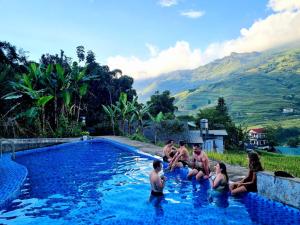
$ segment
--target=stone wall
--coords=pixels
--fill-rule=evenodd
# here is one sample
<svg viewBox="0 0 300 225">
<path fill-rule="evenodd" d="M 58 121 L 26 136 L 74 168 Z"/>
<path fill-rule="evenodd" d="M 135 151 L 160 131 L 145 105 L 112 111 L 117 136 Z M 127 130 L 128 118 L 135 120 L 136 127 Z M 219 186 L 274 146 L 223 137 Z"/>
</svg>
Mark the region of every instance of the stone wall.
<svg viewBox="0 0 300 225">
<path fill-rule="evenodd" d="M 278 201 L 283 203 L 300 209 L 300 179 L 298 178 L 286 178 L 274 176 L 274 174 L 275 173 L 263 171 L 265 172 L 259 172 L 257 176 L 257 180 L 258 192 L 261 195 L 273 200 Z"/>
</svg>

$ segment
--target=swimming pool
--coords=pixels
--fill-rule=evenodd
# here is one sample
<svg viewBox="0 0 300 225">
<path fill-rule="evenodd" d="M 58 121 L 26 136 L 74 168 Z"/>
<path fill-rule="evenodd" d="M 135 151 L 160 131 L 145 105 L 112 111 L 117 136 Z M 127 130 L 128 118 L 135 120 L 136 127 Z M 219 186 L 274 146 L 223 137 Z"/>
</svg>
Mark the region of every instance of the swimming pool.
<svg viewBox="0 0 300 225">
<path fill-rule="evenodd" d="M 292 148 L 293 147 L 281 146 L 276 146 L 276 149 L 280 151 L 280 153 L 287 155 L 293 155 L 300 156 L 300 147 Z"/>
<path fill-rule="evenodd" d="M 15 200 L 5 209 L 0 212 L 0 224 L 126 224 L 175 224 L 235 224 L 300 224 L 300 211 L 263 198 L 255 194 L 250 194 L 240 198 L 212 195 L 209 190 L 209 186 L 206 182 L 186 181 L 184 170 L 165 174 L 168 178 L 165 190 L 165 199 L 149 199 L 150 188 L 148 175 L 152 168 L 152 159 L 133 151 L 129 151 L 103 140 L 98 140 L 64 145 L 53 148 L 48 151 L 30 151 L 17 155 L 17 162 L 26 166 L 28 170 L 28 176 L 22 188 L 20 197 Z"/>
</svg>

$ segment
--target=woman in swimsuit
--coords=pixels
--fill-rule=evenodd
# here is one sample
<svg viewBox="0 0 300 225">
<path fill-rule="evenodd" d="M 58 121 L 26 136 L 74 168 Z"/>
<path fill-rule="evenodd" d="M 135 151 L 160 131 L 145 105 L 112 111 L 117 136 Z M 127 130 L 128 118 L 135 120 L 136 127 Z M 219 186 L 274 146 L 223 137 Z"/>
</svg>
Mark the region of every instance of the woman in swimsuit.
<svg viewBox="0 0 300 225">
<path fill-rule="evenodd" d="M 228 188 L 228 183 L 229 179 L 228 178 L 226 166 L 224 163 L 220 162 L 215 165 L 215 169 L 216 175 L 214 179 L 213 178 L 212 180 L 210 175 L 211 187 L 214 189 L 218 191 L 224 191 L 224 192 L 228 191 L 229 187 Z"/>
<path fill-rule="evenodd" d="M 233 195 L 246 192 L 257 192 L 257 178 L 256 173 L 260 171 L 263 171 L 262 165 L 261 165 L 258 154 L 255 152 L 252 152 L 248 153 L 249 168 L 249 172 L 247 177 L 238 182 L 233 183 L 230 187 L 231 193 Z"/>
</svg>

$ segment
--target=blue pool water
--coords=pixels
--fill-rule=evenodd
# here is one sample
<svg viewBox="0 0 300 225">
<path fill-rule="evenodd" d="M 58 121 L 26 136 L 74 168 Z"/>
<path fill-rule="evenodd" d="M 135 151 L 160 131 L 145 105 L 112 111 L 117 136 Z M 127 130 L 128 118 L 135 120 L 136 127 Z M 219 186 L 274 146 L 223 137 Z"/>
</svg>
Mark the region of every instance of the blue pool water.
<svg viewBox="0 0 300 225">
<path fill-rule="evenodd" d="M 276 146 L 276 149 L 280 151 L 282 154 L 289 155 L 296 155 L 300 156 L 300 147 L 295 148 L 284 146 Z"/>
<path fill-rule="evenodd" d="M 164 199 L 149 199 L 150 186 L 148 176 L 152 167 L 152 160 L 135 152 L 124 150 L 102 141 L 95 142 L 82 142 L 61 147 L 47 151 L 24 154 L 17 156 L 16 162 L 25 165 L 28 169 L 28 177 L 22 188 L 20 197 L 15 200 L 5 209 L 0 212 L 0 224 L 69 224 L 175 224 L 300 224 L 300 211 L 262 198 L 255 194 L 249 194 L 243 197 L 237 198 L 219 195 L 210 191 L 208 183 L 204 182 L 189 181 L 185 179 L 186 171 L 176 171 L 172 173 L 166 173 L 167 179 Z"/>
</svg>

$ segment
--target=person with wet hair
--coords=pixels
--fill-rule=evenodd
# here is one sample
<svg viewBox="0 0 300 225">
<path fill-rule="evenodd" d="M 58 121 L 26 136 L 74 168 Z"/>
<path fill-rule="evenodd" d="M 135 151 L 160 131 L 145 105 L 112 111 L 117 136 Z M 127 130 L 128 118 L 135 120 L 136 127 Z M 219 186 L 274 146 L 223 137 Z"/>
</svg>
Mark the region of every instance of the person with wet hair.
<svg viewBox="0 0 300 225">
<path fill-rule="evenodd" d="M 247 177 L 238 182 L 233 183 L 230 187 L 231 194 L 234 195 L 241 193 L 248 192 L 257 192 L 257 175 L 256 177 L 257 172 L 262 171 L 264 171 L 263 170 L 258 154 L 255 152 L 253 151 L 248 153 L 248 165 L 249 171 Z"/>
</svg>

